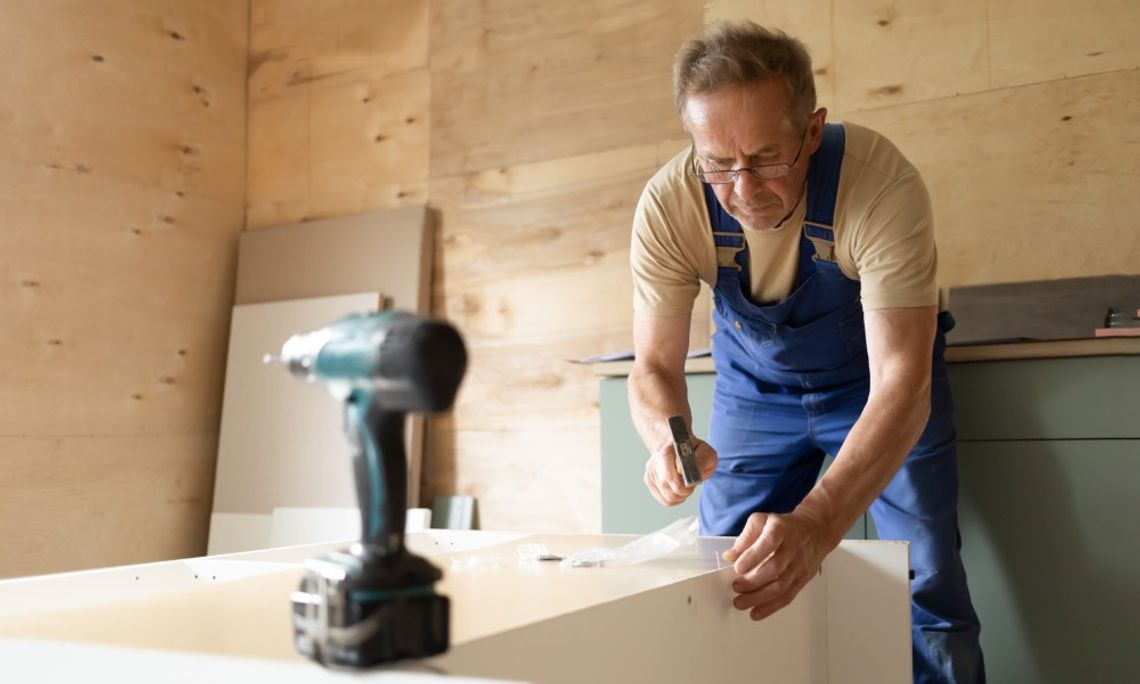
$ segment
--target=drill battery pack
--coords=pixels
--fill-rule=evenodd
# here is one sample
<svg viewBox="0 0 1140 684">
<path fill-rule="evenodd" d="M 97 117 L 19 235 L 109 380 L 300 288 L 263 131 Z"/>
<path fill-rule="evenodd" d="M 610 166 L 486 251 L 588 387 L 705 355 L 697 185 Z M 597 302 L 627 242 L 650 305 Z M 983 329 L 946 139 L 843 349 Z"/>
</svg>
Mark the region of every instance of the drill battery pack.
<svg viewBox="0 0 1140 684">
<path fill-rule="evenodd" d="M 367 556 L 356 546 L 349 552 L 336 552 L 305 561 L 306 572 L 299 589 L 292 595 L 294 644 L 299 653 L 329 667 L 359 669 L 410 658 L 423 658 L 447 651 L 449 639 L 449 599 L 434 592 L 434 584 L 441 576 L 440 571 L 424 559 L 404 551 L 388 556 Z"/>
</svg>

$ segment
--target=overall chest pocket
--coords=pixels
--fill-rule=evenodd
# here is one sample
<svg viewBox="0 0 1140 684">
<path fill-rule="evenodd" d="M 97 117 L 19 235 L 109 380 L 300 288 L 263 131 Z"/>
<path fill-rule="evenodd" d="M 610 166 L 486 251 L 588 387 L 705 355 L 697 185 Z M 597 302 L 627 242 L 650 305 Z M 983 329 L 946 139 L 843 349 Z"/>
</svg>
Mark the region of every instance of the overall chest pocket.
<svg viewBox="0 0 1140 684">
<path fill-rule="evenodd" d="M 863 356 L 866 350 L 862 311 L 857 302 L 853 302 L 799 327 L 788 325 L 779 326 L 771 351 L 775 363 L 788 370 L 799 372 L 817 372 L 837 369 Z"/>
</svg>

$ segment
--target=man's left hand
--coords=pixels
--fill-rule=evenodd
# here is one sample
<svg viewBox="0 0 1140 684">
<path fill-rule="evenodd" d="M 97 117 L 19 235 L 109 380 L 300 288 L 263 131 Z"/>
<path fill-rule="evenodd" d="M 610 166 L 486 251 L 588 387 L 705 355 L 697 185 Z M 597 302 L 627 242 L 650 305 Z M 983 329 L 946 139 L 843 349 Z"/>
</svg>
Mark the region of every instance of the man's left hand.
<svg viewBox="0 0 1140 684">
<path fill-rule="evenodd" d="M 732 548 L 724 553 L 724 559 L 733 563 L 738 576 L 733 583 L 733 589 L 738 595 L 732 604 L 739 610 L 750 610 L 750 618 L 757 621 L 764 619 L 790 603 L 804 586 L 818 573 L 823 559 L 839 542 L 830 540 L 826 525 L 801 511 L 785 514 L 752 513 Z"/>
</svg>

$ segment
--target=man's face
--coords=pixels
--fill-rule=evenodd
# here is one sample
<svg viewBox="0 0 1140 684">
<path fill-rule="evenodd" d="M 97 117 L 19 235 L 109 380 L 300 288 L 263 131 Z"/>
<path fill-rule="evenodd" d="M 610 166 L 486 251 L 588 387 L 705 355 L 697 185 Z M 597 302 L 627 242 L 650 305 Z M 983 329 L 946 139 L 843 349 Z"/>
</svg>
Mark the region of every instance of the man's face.
<svg viewBox="0 0 1140 684">
<path fill-rule="evenodd" d="M 747 229 L 760 231 L 774 229 L 792 212 L 803 193 L 809 158 L 819 147 L 826 110 L 820 109 L 810 117 L 806 132 L 793 112 L 786 82 L 780 77 L 766 82 L 732 87 L 711 93 L 692 96 L 687 100 L 683 114 L 684 123 L 692 139 L 701 170 L 733 169 L 771 164 L 791 164 L 803 140 L 803 148 L 797 161 L 785 177 L 770 179 L 758 179 L 746 172 L 739 173 L 735 182 L 711 185 L 723 207 Z"/>
</svg>

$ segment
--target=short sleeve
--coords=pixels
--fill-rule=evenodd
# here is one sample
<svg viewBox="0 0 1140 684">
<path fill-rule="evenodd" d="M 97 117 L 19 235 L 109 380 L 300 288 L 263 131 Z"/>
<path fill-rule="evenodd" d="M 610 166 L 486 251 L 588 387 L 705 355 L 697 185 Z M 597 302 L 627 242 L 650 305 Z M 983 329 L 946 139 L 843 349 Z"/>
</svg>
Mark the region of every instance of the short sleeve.
<svg viewBox="0 0 1140 684">
<path fill-rule="evenodd" d="M 861 282 L 862 304 L 866 310 L 931 306 L 938 304 L 937 276 L 937 257 L 930 197 L 919 173 L 912 169 L 890 182 L 875 199 L 857 225 L 852 241 L 852 257 Z"/>
<path fill-rule="evenodd" d="M 643 191 L 636 209 L 633 222 L 630 259 L 633 283 L 634 309 L 639 313 L 663 317 L 690 314 L 700 289 L 700 275 L 692 254 L 682 248 L 682 242 L 679 238 L 674 216 L 667 212 L 650 185 Z"/>
</svg>

